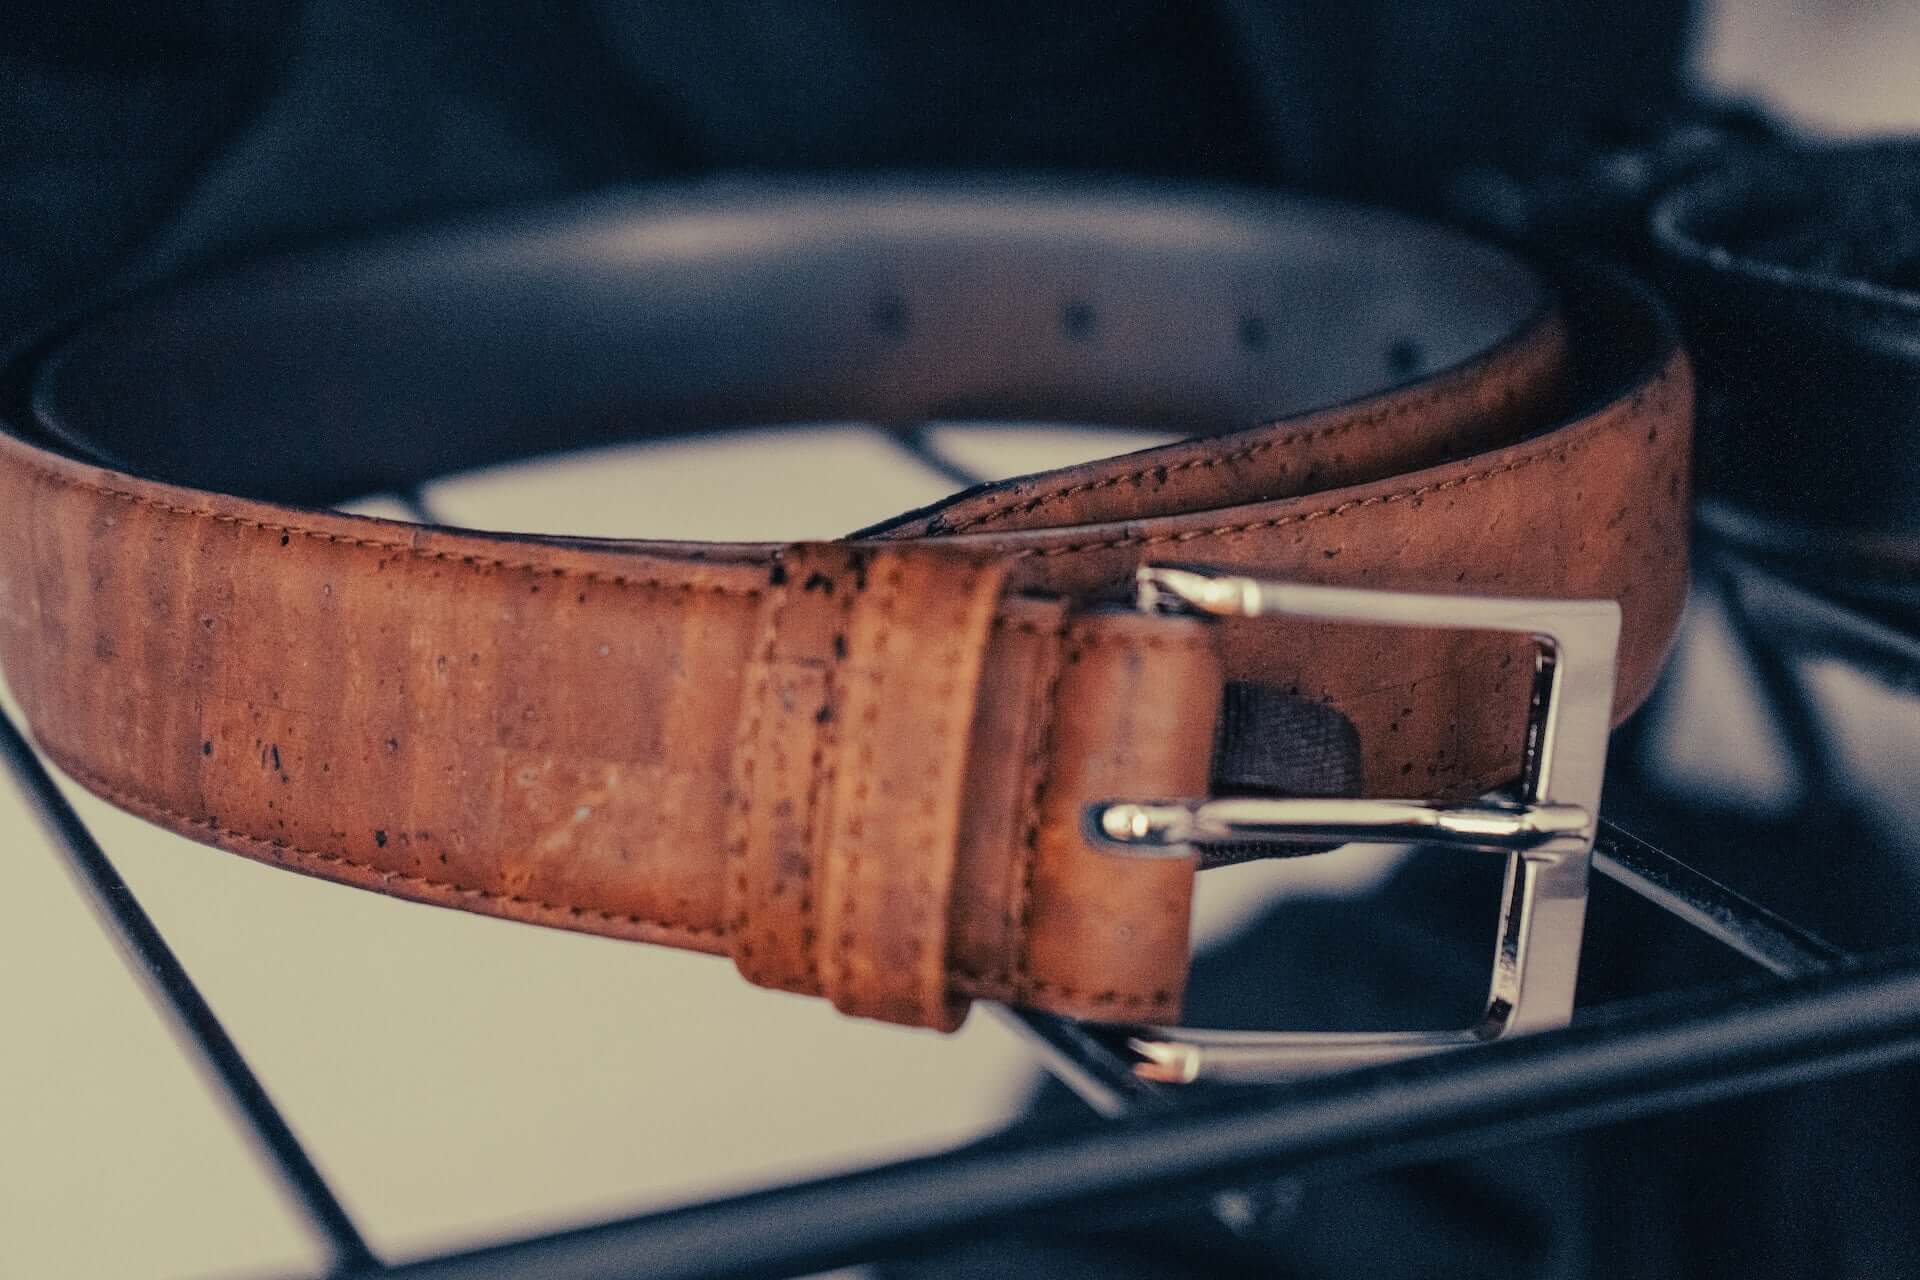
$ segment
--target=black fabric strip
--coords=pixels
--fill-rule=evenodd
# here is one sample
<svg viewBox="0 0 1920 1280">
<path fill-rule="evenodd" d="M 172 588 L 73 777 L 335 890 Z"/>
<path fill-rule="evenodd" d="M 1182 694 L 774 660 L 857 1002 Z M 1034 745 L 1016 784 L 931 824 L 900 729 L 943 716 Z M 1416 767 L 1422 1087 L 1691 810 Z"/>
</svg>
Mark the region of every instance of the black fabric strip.
<svg viewBox="0 0 1920 1280">
<path fill-rule="evenodd" d="M 1359 736 L 1350 721 L 1336 709 L 1258 682 L 1231 682 L 1225 688 L 1212 771 L 1212 793 L 1218 796 L 1350 796 L 1360 794 L 1362 780 Z M 1203 869 L 1266 858 L 1298 856 L 1327 851 L 1326 844 L 1247 844 L 1207 845 L 1200 854 Z"/>
</svg>

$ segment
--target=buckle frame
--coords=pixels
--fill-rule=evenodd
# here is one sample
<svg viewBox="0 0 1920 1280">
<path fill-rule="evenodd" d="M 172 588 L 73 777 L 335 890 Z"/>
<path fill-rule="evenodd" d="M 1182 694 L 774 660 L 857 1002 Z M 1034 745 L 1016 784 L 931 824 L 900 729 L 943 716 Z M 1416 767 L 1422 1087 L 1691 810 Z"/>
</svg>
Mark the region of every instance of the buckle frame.
<svg viewBox="0 0 1920 1280">
<path fill-rule="evenodd" d="M 1339 1033 L 1226 1031 L 1152 1026 L 1119 1027 L 1138 1076 L 1162 1083 L 1257 1083 L 1422 1055 L 1567 1025 L 1571 1021 L 1611 717 L 1621 611 L 1615 601 L 1415 593 L 1274 582 L 1201 568 L 1147 565 L 1136 571 L 1137 604 L 1143 611 L 1525 634 L 1536 642 L 1536 659 L 1521 777 L 1510 794 L 1453 806 L 1420 800 L 1226 797 L 1172 803 L 1119 799 L 1091 805 L 1084 816 L 1090 839 L 1114 856 L 1188 857 L 1192 845 L 1217 842 L 1408 841 L 1505 854 L 1507 865 L 1488 999 L 1478 1022 L 1456 1031 Z"/>
</svg>

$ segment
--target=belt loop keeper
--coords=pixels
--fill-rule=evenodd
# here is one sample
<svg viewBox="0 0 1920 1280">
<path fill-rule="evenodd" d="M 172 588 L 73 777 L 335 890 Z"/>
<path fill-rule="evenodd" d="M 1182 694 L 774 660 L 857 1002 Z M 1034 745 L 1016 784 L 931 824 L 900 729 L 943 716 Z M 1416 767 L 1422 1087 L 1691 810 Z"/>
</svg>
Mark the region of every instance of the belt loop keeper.
<svg viewBox="0 0 1920 1280">
<path fill-rule="evenodd" d="M 1083 820 L 1089 806 L 1117 795 L 1205 795 L 1223 682 L 1220 654 L 1210 627 L 1194 620 L 1116 612 L 1083 613 L 1069 628 L 1058 678 L 1046 784 L 1038 796 L 1036 835 L 1022 938 L 1024 957 L 1012 999 L 1076 1016 L 1103 1020 L 1172 1021 L 1178 1018 L 1190 963 L 1190 914 L 1197 858 L 1119 859 L 1092 844 Z"/>
<path fill-rule="evenodd" d="M 820 926 L 814 944 L 823 990 L 843 1012 L 915 1025 L 953 1029 L 966 1011 L 950 990 L 950 922 L 976 697 L 1004 574 L 1002 565 L 972 553 L 920 546 L 872 549 L 864 569 L 867 586 L 850 615 L 833 695 L 830 800 L 822 812 Z"/>
<path fill-rule="evenodd" d="M 735 742 L 728 820 L 724 913 L 729 951 L 742 975 L 758 985 L 805 994 L 823 994 L 818 961 L 819 903 L 825 884 L 822 848 L 828 825 L 840 724 L 836 705 L 844 686 L 850 622 L 867 589 L 866 554 L 842 544 L 798 544 L 777 550 L 771 562 Z"/>
</svg>

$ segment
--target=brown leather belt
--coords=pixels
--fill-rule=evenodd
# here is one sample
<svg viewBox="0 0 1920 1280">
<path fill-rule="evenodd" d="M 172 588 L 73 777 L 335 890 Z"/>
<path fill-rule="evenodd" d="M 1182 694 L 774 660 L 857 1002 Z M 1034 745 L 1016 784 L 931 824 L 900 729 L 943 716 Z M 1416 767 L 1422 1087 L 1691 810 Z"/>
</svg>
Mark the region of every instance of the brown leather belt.
<svg viewBox="0 0 1920 1280">
<path fill-rule="evenodd" d="M 1618 719 L 1654 682 L 1685 595 L 1690 373 L 1665 318 L 1641 289 L 1605 274 L 1543 278 L 1495 249 L 1384 213 L 1264 196 L 958 185 L 837 188 L 715 186 L 635 196 L 317 251 L 208 276 L 100 316 L 25 363 L 0 460 L 0 661 L 44 751 L 96 794 L 194 839 L 331 880 L 524 921 L 727 954 L 753 982 L 827 996 L 846 1012 L 947 1028 L 976 997 L 1110 1020 L 1178 1017 L 1196 856 L 1114 857 L 1085 819 L 1103 801 L 1206 795 L 1225 687 L 1334 713 L 1368 796 L 1471 797 L 1512 778 L 1526 750 L 1531 651 L 1526 635 L 1170 616 L 1113 606 L 1145 562 L 1193 562 L 1309 584 L 1619 601 Z M 324 504 L 464 466 L 610 438 L 824 418 L 898 425 L 981 416 L 1171 426 L 1194 437 L 1166 447 L 976 489 L 843 542 L 778 547 L 500 536 L 338 514 Z"/>
</svg>

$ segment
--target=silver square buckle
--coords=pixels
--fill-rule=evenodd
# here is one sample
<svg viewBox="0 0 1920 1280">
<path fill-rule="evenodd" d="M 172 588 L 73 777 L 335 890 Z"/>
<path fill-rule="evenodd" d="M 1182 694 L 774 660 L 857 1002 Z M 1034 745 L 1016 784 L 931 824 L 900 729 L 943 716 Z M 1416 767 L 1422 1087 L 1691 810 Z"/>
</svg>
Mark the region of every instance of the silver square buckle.
<svg viewBox="0 0 1920 1280">
<path fill-rule="evenodd" d="M 1097 844 L 1123 856 L 1187 856 L 1193 844 L 1406 841 L 1505 854 L 1507 867 L 1489 995 L 1480 1021 L 1459 1031 L 1347 1033 L 1242 1032 L 1141 1026 L 1122 1030 L 1138 1075 L 1161 1082 L 1260 1082 L 1409 1057 L 1567 1025 L 1572 1014 L 1610 723 L 1621 610 L 1615 602 L 1409 593 L 1271 582 L 1195 568 L 1145 565 L 1137 573 L 1137 602 L 1142 610 L 1525 634 L 1537 644 L 1522 774 L 1510 793 L 1452 806 L 1423 800 L 1223 797 L 1171 803 L 1116 800 L 1092 805 L 1085 818 Z"/>
</svg>

